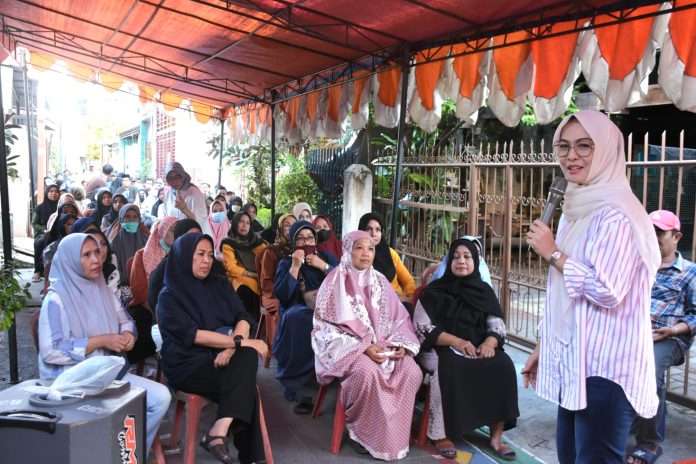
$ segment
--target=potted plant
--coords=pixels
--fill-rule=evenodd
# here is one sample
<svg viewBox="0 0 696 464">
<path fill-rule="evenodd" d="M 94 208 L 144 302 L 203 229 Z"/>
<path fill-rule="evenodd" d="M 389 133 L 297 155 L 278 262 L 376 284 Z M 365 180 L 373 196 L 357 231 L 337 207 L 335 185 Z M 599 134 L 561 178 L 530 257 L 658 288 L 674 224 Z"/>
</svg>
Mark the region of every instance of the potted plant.
<svg viewBox="0 0 696 464">
<path fill-rule="evenodd" d="M 2 269 L 0 269 L 0 337 L 4 337 L 5 332 L 10 328 L 15 319 L 16 313 L 25 307 L 27 299 L 32 298 L 29 289 L 30 284 L 26 283 L 22 286 L 18 279 L 19 273 L 16 269 L 16 264 L 12 262 L 8 264 Z"/>
</svg>

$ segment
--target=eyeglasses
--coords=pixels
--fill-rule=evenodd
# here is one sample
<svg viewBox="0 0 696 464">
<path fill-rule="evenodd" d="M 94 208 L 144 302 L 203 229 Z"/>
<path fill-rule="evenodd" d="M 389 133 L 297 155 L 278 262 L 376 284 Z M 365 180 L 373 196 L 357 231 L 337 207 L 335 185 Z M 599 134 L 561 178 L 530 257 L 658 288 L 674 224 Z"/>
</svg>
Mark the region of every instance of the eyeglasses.
<svg viewBox="0 0 696 464">
<path fill-rule="evenodd" d="M 295 239 L 295 243 L 298 244 L 308 244 L 315 243 L 315 238 L 314 236 L 310 236 L 308 237 L 296 237 Z"/>
<path fill-rule="evenodd" d="M 555 154 L 560 158 L 564 158 L 568 156 L 571 146 L 578 157 L 587 157 L 591 155 L 595 146 L 591 139 L 581 139 L 572 144 L 566 141 L 558 141 L 553 144 Z"/>
</svg>

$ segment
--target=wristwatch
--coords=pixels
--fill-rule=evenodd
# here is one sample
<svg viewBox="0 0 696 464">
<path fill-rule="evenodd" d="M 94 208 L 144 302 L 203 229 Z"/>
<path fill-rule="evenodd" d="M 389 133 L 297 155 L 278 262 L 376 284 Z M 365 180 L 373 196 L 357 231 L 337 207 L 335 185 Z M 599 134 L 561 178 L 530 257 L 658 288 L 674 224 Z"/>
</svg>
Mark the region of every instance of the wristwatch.
<svg viewBox="0 0 696 464">
<path fill-rule="evenodd" d="M 329 271 L 330 267 L 328 263 L 325 263 L 324 269 L 327 273 Z"/>
<path fill-rule="evenodd" d="M 243 338 L 244 337 L 240 335 L 236 335 L 233 339 L 235 344 L 235 349 L 240 349 Z"/>
<path fill-rule="evenodd" d="M 551 265 L 554 265 L 562 256 L 562 254 L 560 250 L 555 250 L 550 256 L 548 260 Z"/>
</svg>

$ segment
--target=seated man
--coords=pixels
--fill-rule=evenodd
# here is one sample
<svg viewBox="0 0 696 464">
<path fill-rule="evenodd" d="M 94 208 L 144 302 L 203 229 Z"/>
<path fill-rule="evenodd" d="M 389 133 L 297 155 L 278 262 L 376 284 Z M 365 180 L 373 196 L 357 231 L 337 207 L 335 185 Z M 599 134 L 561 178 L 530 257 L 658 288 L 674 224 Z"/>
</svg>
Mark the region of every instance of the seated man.
<svg viewBox="0 0 696 464">
<path fill-rule="evenodd" d="M 657 415 L 650 419 L 637 417 L 633 427 L 636 437 L 637 444 L 626 461 L 635 464 L 651 464 L 663 453 L 660 444 L 664 439 L 666 408 L 666 386 L 665 375 L 668 367 L 683 364 L 691 345 L 696 328 L 696 266 L 691 262 L 683 258 L 677 250 L 677 245 L 682 235 L 680 221 L 674 213 L 664 210 L 659 210 L 649 214 L 657 235 L 662 260 L 652 291 L 651 312 L 657 385 L 659 404 Z"/>
</svg>

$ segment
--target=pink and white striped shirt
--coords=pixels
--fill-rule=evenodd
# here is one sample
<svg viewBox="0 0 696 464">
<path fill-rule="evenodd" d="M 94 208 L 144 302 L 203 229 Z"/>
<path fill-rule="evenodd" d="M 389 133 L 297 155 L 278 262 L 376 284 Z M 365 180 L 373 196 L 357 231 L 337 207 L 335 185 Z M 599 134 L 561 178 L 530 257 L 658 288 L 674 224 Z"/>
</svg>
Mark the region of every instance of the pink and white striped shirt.
<svg viewBox="0 0 696 464">
<path fill-rule="evenodd" d="M 603 377 L 620 385 L 637 414 L 647 418 L 655 416 L 658 406 L 650 315 L 651 286 L 655 276 L 649 276 L 636 247 L 630 222 L 624 215 L 611 207 L 604 207 L 595 212 L 586 236 L 577 250 L 582 250 L 581 256 L 569 256 L 566 250 L 562 250 L 567 257 L 562 276 L 552 269 L 549 274 L 549 290 L 552 279 L 563 278 L 575 312 L 575 325 L 570 343 L 565 345 L 558 340 L 543 319 L 540 325 L 541 342 L 536 389 L 538 396 L 558 404 L 567 410 L 581 410 L 587 407 L 586 378 L 594 376 Z M 562 237 L 567 226 L 566 218 L 562 215 L 558 230 L 558 237 Z M 545 312 L 554 304 L 554 296 L 550 289 L 547 295 Z"/>
</svg>

